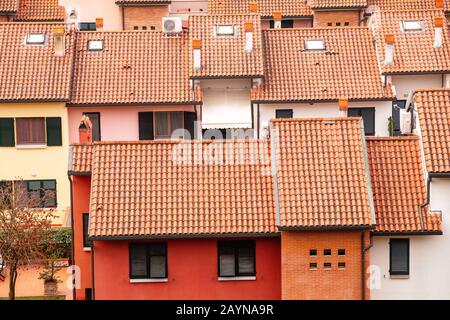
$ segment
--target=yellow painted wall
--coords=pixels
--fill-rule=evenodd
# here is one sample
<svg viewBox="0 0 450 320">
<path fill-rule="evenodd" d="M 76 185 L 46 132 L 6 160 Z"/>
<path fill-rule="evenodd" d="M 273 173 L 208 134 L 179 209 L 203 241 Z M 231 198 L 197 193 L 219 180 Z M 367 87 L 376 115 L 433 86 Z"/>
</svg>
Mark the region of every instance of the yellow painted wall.
<svg viewBox="0 0 450 320">
<path fill-rule="evenodd" d="M 56 217 L 53 224 L 66 226 L 70 215 L 70 195 L 69 182 L 67 177 L 68 163 L 68 126 L 67 109 L 64 103 L 55 103 L 6 103 L 0 104 L 0 117 L 61 117 L 62 133 L 62 146 L 53 146 L 44 148 L 28 149 L 20 149 L 16 147 L 0 147 L 0 180 L 15 180 L 19 179 L 28 180 L 36 180 L 55 179 L 57 184 L 57 201 L 58 207 L 55 213 Z"/>
</svg>

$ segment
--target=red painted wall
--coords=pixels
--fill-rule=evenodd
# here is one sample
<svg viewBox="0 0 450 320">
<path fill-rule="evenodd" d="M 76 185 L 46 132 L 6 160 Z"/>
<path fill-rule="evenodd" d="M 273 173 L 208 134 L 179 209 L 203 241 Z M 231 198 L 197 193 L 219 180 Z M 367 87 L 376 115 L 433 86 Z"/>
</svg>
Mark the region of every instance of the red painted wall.
<svg viewBox="0 0 450 320">
<path fill-rule="evenodd" d="M 218 281 L 217 239 L 184 239 L 168 240 L 168 283 L 129 283 L 129 255 L 128 251 L 129 241 L 95 241 L 95 296 L 96 300 L 105 299 L 187 299 L 191 300 L 198 299 L 281 299 L 281 257 L 280 238 L 257 238 L 256 243 L 256 281 Z"/>
<path fill-rule="evenodd" d="M 73 221 L 74 240 L 75 265 L 79 267 L 81 271 L 79 275 L 81 288 L 76 290 L 76 296 L 77 300 L 85 300 L 85 288 L 92 288 L 91 281 L 91 257 L 90 252 L 83 250 L 83 230 L 82 213 L 89 213 L 90 191 L 90 177 L 82 176 L 72 176 L 74 223 Z"/>
</svg>

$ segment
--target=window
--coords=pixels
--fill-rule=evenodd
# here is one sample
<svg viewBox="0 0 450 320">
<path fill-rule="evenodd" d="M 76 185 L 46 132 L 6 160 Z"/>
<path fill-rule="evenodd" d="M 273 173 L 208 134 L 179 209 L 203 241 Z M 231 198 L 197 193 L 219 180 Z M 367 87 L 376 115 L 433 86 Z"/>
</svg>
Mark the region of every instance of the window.
<svg viewBox="0 0 450 320">
<path fill-rule="evenodd" d="M 323 50 L 325 49 L 325 45 L 323 40 L 306 40 L 305 43 L 305 49 L 308 50 Z"/>
<path fill-rule="evenodd" d="M 253 139 L 254 135 L 253 129 L 243 128 L 226 128 L 222 129 L 202 129 L 203 139 L 206 140 L 229 140 L 227 139 L 236 140 L 244 140 Z"/>
<path fill-rule="evenodd" d="M 309 265 L 309 269 L 312 270 L 316 270 L 317 268 L 317 263 L 313 262 L 315 263 L 310 263 Z"/>
<path fill-rule="evenodd" d="M 409 275 L 409 239 L 390 239 L 390 275 Z"/>
<path fill-rule="evenodd" d="M 342 270 L 345 269 L 346 265 L 346 263 L 344 262 L 338 262 L 338 269 Z"/>
<path fill-rule="evenodd" d="M 336 26 L 341 26 L 341 23 L 340 22 L 336 22 Z"/>
<path fill-rule="evenodd" d="M 216 35 L 221 36 L 234 36 L 235 32 L 234 27 L 233 25 L 217 25 L 216 28 Z"/>
<path fill-rule="evenodd" d="M 36 208 L 53 208 L 57 207 L 56 180 L 30 180 L 26 181 L 15 181 L 15 193 L 18 198 L 18 202 L 29 207 Z"/>
<path fill-rule="evenodd" d="M 329 27 L 333 26 L 334 25 L 330 22 L 328 22 L 327 25 Z"/>
<path fill-rule="evenodd" d="M 403 27 L 403 31 L 422 31 L 422 24 L 420 21 L 416 20 L 407 20 L 402 22 Z"/>
<path fill-rule="evenodd" d="M 82 114 L 88 116 L 92 124 L 92 137 L 93 141 L 101 141 L 101 136 L 100 117 L 100 113 L 98 112 L 87 112 Z"/>
<path fill-rule="evenodd" d="M 139 120 L 139 140 L 167 139 L 172 138 L 173 131 L 179 129 L 184 129 L 185 136 L 176 138 L 194 139 L 195 133 L 195 124 L 197 117 L 195 112 L 141 112 L 138 114 Z"/>
<path fill-rule="evenodd" d="M 143 26 L 142 29 L 143 30 L 147 30 L 147 26 Z"/>
<path fill-rule="evenodd" d="M 150 26 L 150 30 L 156 30 L 156 26 Z"/>
<path fill-rule="evenodd" d="M 326 256 L 331 256 L 331 249 L 324 249 L 323 254 Z"/>
<path fill-rule="evenodd" d="M 349 26 L 351 24 L 348 22 L 344 22 L 344 26 Z"/>
<path fill-rule="evenodd" d="M 91 51 L 102 51 L 103 49 L 103 40 L 89 40 L 88 43 L 88 50 Z"/>
<path fill-rule="evenodd" d="M 281 23 L 281 28 L 293 28 L 294 26 L 294 20 L 282 20 Z M 270 20 L 269 25 L 269 26 L 272 30 L 274 27 L 274 20 Z"/>
<path fill-rule="evenodd" d="M 393 129 L 393 135 L 395 136 L 399 136 L 401 135 L 400 118 L 400 113 L 402 109 L 405 109 L 406 104 L 406 100 L 395 100 L 397 101 L 393 101 L 392 108 Z"/>
<path fill-rule="evenodd" d="M 219 265 L 219 277 L 228 277 L 251 276 L 255 276 L 255 241 L 218 241 Z"/>
<path fill-rule="evenodd" d="M 28 145 L 45 144 L 46 142 L 45 135 L 46 137 L 45 126 L 45 118 L 17 118 L 16 123 L 17 129 L 16 127 L 17 145 Z"/>
<path fill-rule="evenodd" d="M 310 249 L 310 256 L 317 256 L 317 249 Z"/>
<path fill-rule="evenodd" d="M 129 251 L 130 249 L 130 279 L 167 279 L 167 245 L 164 243 L 140 243 L 138 244 L 130 244 Z"/>
<path fill-rule="evenodd" d="M 156 112 L 154 117 L 155 121 L 154 125 L 155 131 L 155 139 L 170 139 L 173 132 L 177 129 L 183 128 L 184 122 L 183 116 L 183 112 Z"/>
<path fill-rule="evenodd" d="M 82 31 L 96 31 L 96 23 L 94 22 L 90 22 L 88 23 L 79 23 L 79 30 Z"/>
<path fill-rule="evenodd" d="M 375 108 L 349 108 L 348 111 L 348 116 L 351 117 L 362 117 L 364 125 L 365 133 L 367 136 L 371 136 L 375 135 Z"/>
<path fill-rule="evenodd" d="M 26 40 L 26 44 L 29 45 L 44 45 L 46 41 L 46 35 L 41 33 L 29 33 L 31 34 L 27 34 Z"/>
<path fill-rule="evenodd" d="M 87 213 L 83 213 L 82 217 L 83 221 L 83 247 L 86 248 L 90 248 L 92 244 L 91 245 L 91 241 L 88 239 L 89 223 L 89 214 Z"/>
<path fill-rule="evenodd" d="M 338 255 L 341 256 L 345 256 L 346 252 L 345 254 L 345 249 L 338 249 Z"/>
<path fill-rule="evenodd" d="M 15 146 L 14 118 L 0 118 L 0 147 L 11 147 Z"/>
<path fill-rule="evenodd" d="M 139 26 L 134 26 L 133 29 L 135 30 L 139 30 Z"/>
<path fill-rule="evenodd" d="M 280 109 L 276 110 L 276 118 L 293 118 L 293 110 L 291 109 Z"/>
<path fill-rule="evenodd" d="M 325 262 L 323 266 L 324 266 L 324 269 L 328 270 L 332 268 L 332 266 L 331 262 Z"/>
</svg>

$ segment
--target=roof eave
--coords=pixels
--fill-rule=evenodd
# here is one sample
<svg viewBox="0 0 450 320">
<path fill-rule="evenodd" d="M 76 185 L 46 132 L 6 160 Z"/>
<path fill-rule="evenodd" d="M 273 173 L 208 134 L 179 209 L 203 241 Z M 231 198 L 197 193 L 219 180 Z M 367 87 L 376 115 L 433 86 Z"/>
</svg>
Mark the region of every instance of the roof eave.
<svg viewBox="0 0 450 320">
<path fill-rule="evenodd" d="M 343 230 L 341 231 L 356 230 L 368 230 L 375 229 L 377 225 L 362 225 L 340 226 L 333 226 L 329 225 L 331 226 L 277 226 L 280 231 L 336 231 Z"/>
<path fill-rule="evenodd" d="M 198 105 L 204 103 L 201 101 L 188 101 L 184 102 L 79 102 L 75 103 L 69 102 L 67 104 L 68 107 L 78 107 L 101 106 L 106 107 L 109 106 L 145 106 L 170 105 L 174 105 L 178 106 L 187 105 Z"/>
<path fill-rule="evenodd" d="M 174 239 L 206 239 L 229 238 L 258 238 L 277 237 L 281 236 L 279 232 L 262 232 L 260 233 L 238 233 L 216 234 L 176 234 L 154 235 L 136 235 L 114 236 L 90 236 L 88 240 L 99 241 L 118 241 L 141 240 Z"/>
<path fill-rule="evenodd" d="M 260 100 L 256 99 L 250 101 L 253 103 L 265 104 L 282 103 L 288 104 L 291 103 L 325 103 L 338 102 L 340 98 L 335 98 L 337 99 L 316 99 L 306 100 L 302 99 L 294 100 Z M 392 101 L 396 99 L 395 97 L 381 97 L 379 98 L 349 98 L 349 102 L 375 101 Z"/>
<path fill-rule="evenodd" d="M 422 236 L 429 235 L 443 235 L 443 231 L 372 231 L 372 236 L 403 236 L 410 235 L 408 236 L 415 235 L 419 236 L 424 235 Z"/>
</svg>

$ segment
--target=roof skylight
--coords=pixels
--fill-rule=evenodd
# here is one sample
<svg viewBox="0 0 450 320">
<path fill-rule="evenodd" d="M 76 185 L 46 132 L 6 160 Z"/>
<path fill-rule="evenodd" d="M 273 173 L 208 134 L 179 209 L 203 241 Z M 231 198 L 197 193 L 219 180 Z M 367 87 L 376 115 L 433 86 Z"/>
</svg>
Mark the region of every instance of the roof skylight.
<svg viewBox="0 0 450 320">
<path fill-rule="evenodd" d="M 423 27 L 421 22 L 417 20 L 406 20 L 404 21 L 403 22 L 403 31 L 422 31 Z"/>
<path fill-rule="evenodd" d="M 220 36 L 233 36 L 235 33 L 234 26 L 232 25 L 217 25 L 216 28 L 216 34 Z"/>
<path fill-rule="evenodd" d="M 46 35 L 42 33 L 29 33 L 31 34 L 27 34 L 26 40 L 26 44 L 29 45 L 44 45 L 46 40 Z"/>
<path fill-rule="evenodd" d="M 325 48 L 325 44 L 323 40 L 306 40 L 305 43 L 305 49 L 308 50 L 324 50 Z"/>
<path fill-rule="evenodd" d="M 102 51 L 103 49 L 103 40 L 89 40 L 88 43 L 88 50 L 91 51 Z"/>
</svg>

